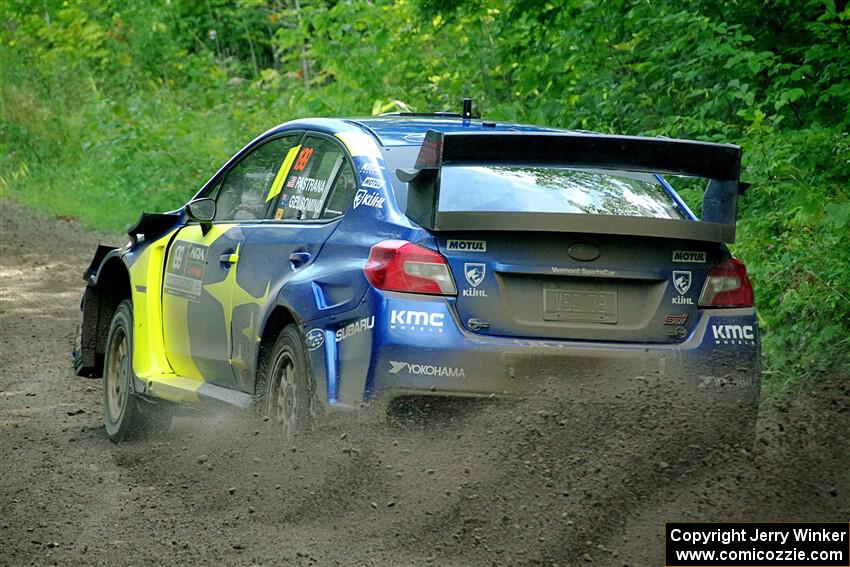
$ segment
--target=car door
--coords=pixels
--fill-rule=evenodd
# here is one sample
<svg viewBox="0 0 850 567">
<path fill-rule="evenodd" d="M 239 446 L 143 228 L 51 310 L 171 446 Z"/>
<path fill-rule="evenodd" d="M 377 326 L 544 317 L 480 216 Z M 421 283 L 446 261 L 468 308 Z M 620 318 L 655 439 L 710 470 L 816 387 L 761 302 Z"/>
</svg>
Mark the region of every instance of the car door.
<svg viewBox="0 0 850 567">
<path fill-rule="evenodd" d="M 261 318 L 282 288 L 285 299 L 299 320 L 309 320 L 316 316 L 317 305 L 316 276 L 321 281 L 320 271 L 302 272 L 312 265 L 323 245 L 337 227 L 339 219 L 352 203 L 357 186 L 351 161 L 338 141 L 320 134 L 308 134 L 301 144 L 280 188 L 270 190 L 269 220 L 246 223 L 241 226 L 244 244 L 240 252 L 239 269 L 236 275 L 237 286 L 232 305 L 232 341 L 234 345 L 233 368 L 238 384 L 243 391 L 253 392 L 257 335 Z M 301 272 L 309 275 L 299 279 Z M 331 291 L 329 302 L 335 299 Z"/>
<path fill-rule="evenodd" d="M 212 226 L 206 231 L 197 223 L 191 222 L 179 230 L 169 248 L 166 258 L 162 302 L 163 334 L 167 358 L 174 372 L 180 376 L 207 381 L 224 387 L 237 388 L 231 364 L 233 349 L 231 338 L 232 303 L 237 284 L 237 274 L 245 244 L 245 225 L 266 218 L 271 200 L 268 196 L 283 183 L 283 177 L 291 162 L 302 134 L 281 137 L 259 144 L 229 168 L 202 196 L 216 199 L 216 211 Z"/>
</svg>

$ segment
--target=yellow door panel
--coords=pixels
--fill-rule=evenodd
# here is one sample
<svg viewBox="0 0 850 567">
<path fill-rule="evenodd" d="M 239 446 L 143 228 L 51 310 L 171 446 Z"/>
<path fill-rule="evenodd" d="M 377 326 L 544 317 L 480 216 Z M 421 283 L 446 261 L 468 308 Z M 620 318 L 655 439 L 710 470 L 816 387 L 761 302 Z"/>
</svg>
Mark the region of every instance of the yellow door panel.
<svg viewBox="0 0 850 567">
<path fill-rule="evenodd" d="M 130 274 L 134 324 L 133 369 L 135 375 L 143 379 L 148 376 L 166 374 L 173 372 L 165 356 L 162 330 L 161 299 L 164 261 L 166 248 L 176 230 L 172 230 L 147 246 L 129 269 Z"/>
</svg>

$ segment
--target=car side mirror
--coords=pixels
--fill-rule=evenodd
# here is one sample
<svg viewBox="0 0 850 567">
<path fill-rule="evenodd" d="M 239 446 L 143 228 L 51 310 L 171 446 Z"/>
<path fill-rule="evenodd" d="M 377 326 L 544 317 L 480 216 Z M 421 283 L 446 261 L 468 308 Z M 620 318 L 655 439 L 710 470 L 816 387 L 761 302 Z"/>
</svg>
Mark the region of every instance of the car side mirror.
<svg viewBox="0 0 850 567">
<path fill-rule="evenodd" d="M 188 203 L 185 208 L 188 218 L 201 224 L 203 234 L 206 234 L 211 227 L 216 211 L 216 203 L 214 199 L 210 198 L 201 198 Z"/>
</svg>

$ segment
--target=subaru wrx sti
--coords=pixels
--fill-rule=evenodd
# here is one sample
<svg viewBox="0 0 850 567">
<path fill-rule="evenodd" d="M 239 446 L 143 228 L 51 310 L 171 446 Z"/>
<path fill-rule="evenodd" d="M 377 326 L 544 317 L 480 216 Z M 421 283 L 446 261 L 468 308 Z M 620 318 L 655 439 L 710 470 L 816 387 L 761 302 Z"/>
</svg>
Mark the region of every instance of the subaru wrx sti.
<svg viewBox="0 0 850 567">
<path fill-rule="evenodd" d="M 754 409 L 758 398 L 759 338 L 752 289 L 743 263 L 731 255 L 726 245 L 734 241 L 741 151 L 737 146 L 674 139 L 616 136 L 483 121 L 464 114 L 396 115 L 362 119 L 306 119 L 285 123 L 258 136 L 222 166 L 180 210 L 142 215 L 122 248 L 99 246 L 86 273 L 81 324 L 73 355 L 78 375 L 103 378 L 104 419 L 109 436 L 117 441 L 166 417 L 173 405 L 256 407 L 290 433 L 308 425 L 318 406 L 348 408 L 405 396 L 523 397 L 547 380 L 547 391 L 568 397 L 577 377 L 644 375 L 695 391 L 712 387 L 729 406 Z M 681 176 L 707 179 L 700 219 L 691 211 L 673 187 Z"/>
</svg>

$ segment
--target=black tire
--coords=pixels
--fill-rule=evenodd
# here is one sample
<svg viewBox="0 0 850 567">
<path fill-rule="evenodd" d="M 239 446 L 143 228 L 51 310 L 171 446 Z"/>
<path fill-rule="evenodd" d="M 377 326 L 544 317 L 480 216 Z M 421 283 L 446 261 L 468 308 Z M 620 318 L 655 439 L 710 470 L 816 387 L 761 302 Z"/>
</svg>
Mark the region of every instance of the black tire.
<svg viewBox="0 0 850 567">
<path fill-rule="evenodd" d="M 117 442 L 143 436 L 154 429 L 164 430 L 170 426 L 170 413 L 164 408 L 144 408 L 145 403 L 138 399 L 133 389 L 132 359 L 133 347 L 133 317 L 131 300 L 124 300 L 119 305 L 114 314 L 110 325 L 105 352 L 102 383 L 104 422 L 107 434 L 112 441 Z"/>
<path fill-rule="evenodd" d="M 286 442 L 290 442 L 295 435 L 311 429 L 315 421 L 318 407 L 315 385 L 307 358 L 303 339 L 296 325 L 288 325 L 279 334 L 273 346 L 264 353 L 258 366 L 255 397 L 259 413 L 269 418 L 283 436 Z"/>
</svg>

